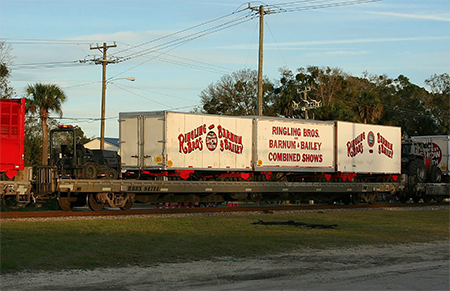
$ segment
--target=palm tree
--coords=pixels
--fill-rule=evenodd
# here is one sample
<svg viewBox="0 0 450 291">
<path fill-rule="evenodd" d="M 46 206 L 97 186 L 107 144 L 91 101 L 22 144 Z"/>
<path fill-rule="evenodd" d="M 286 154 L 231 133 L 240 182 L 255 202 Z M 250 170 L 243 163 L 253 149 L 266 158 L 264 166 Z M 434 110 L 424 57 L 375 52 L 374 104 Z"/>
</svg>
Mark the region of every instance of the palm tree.
<svg viewBox="0 0 450 291">
<path fill-rule="evenodd" d="M 363 92 L 357 97 L 359 97 L 356 102 L 357 110 L 360 118 L 363 123 L 366 124 L 368 123 L 375 124 L 378 122 L 382 115 L 383 111 L 383 105 L 379 97 L 375 93 L 369 92 Z"/>
<path fill-rule="evenodd" d="M 61 88 L 54 84 L 47 84 L 37 83 L 34 85 L 28 85 L 26 89 L 27 94 L 26 111 L 35 114 L 37 113 L 41 122 L 43 136 L 42 143 L 42 165 L 47 165 L 48 151 L 48 128 L 47 121 L 49 117 L 49 112 L 52 111 L 58 113 L 62 118 L 62 103 L 66 101 L 67 97 Z"/>
</svg>

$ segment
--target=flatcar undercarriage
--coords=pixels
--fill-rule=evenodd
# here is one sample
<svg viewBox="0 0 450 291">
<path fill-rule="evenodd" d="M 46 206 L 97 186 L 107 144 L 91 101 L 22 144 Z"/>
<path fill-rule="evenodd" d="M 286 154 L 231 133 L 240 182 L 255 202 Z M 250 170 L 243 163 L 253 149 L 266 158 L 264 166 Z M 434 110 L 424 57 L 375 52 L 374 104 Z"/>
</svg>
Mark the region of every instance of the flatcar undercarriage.
<svg viewBox="0 0 450 291">
<path fill-rule="evenodd" d="M 173 180 L 165 177 L 149 180 L 125 179 L 121 180 L 103 179 L 70 179 L 58 178 L 55 171 L 51 167 L 39 169 L 37 180 L 32 183 L 15 181 L 0 181 L 0 193 L 3 204 L 9 207 L 22 207 L 32 202 L 45 200 L 51 198 L 57 198 L 61 210 L 69 211 L 73 208 L 88 205 L 91 210 L 98 211 L 106 206 L 129 210 L 135 202 L 150 203 L 165 203 L 169 202 L 180 203 L 215 203 L 231 201 L 251 202 L 274 201 L 299 201 L 318 200 L 325 201 L 329 204 L 340 202 L 346 204 L 375 203 L 380 196 L 396 196 L 400 202 L 405 202 L 411 199 L 417 203 L 421 198 L 425 203 L 434 200 L 438 202 L 450 197 L 450 187 L 448 183 L 436 184 L 417 184 L 409 186 L 407 176 L 402 174 L 396 181 L 390 179 L 359 181 L 355 179 L 336 182 L 323 180 L 291 181 L 284 176 L 278 176 L 274 182 L 273 177 L 259 176 L 262 181 L 232 177 L 220 179 L 209 179 L 195 181 L 189 180 Z"/>
</svg>

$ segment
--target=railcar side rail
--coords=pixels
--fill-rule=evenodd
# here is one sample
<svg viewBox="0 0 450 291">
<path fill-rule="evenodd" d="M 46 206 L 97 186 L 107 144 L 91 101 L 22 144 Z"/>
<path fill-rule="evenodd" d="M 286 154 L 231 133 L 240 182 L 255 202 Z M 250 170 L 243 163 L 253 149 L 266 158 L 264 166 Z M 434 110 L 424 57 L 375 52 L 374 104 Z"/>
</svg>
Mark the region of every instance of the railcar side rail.
<svg viewBox="0 0 450 291">
<path fill-rule="evenodd" d="M 380 193 L 394 192 L 403 188 L 403 184 L 392 182 L 367 182 L 349 183 L 311 182 L 242 182 L 208 181 L 160 181 L 154 180 L 150 181 L 146 180 L 74 180 L 60 179 L 57 184 L 57 190 L 61 192 L 86 193 L 113 192 L 144 194 L 165 193 L 248 193 L 256 192 L 259 193 L 369 193 L 375 192 Z"/>
</svg>

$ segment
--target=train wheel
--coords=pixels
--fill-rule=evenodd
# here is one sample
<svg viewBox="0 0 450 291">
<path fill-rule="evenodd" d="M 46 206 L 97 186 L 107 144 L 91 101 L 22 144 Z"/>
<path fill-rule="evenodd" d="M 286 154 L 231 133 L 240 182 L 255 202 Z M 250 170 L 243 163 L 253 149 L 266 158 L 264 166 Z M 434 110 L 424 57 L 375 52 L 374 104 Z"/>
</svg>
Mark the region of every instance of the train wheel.
<svg viewBox="0 0 450 291">
<path fill-rule="evenodd" d="M 372 194 L 370 197 L 369 201 L 367 202 L 370 204 L 374 204 L 376 203 L 378 199 L 378 195 L 376 194 Z"/>
<path fill-rule="evenodd" d="M 59 197 L 57 198 L 60 208 L 64 211 L 71 211 L 72 209 L 72 205 L 69 198 L 65 197 Z"/>
<path fill-rule="evenodd" d="M 372 193 L 370 194 L 363 194 L 362 197 L 366 203 L 371 204 L 375 204 L 378 198 L 378 194 L 376 193 Z"/>
<path fill-rule="evenodd" d="M 131 209 L 134 203 L 130 198 L 125 204 L 122 208 L 121 206 L 120 209 L 126 211 Z"/>
<path fill-rule="evenodd" d="M 87 197 L 87 203 L 89 207 L 92 211 L 99 211 L 104 207 L 104 203 L 98 202 L 96 199 L 96 194 L 89 194 Z"/>
<path fill-rule="evenodd" d="M 430 203 L 432 198 L 429 196 L 425 195 L 422 199 L 423 199 L 424 203 Z"/>
<path fill-rule="evenodd" d="M 24 203 L 22 204 L 18 202 L 15 195 L 6 195 L 2 197 L 2 204 L 6 207 L 12 209 L 19 209 L 25 207 L 27 204 Z"/>
</svg>

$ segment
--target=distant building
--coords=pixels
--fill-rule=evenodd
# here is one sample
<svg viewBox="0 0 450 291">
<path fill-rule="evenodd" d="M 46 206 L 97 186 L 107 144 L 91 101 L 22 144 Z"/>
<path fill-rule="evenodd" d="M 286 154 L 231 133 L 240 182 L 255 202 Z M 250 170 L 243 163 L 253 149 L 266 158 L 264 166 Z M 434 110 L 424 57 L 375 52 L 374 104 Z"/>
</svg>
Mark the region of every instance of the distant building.
<svg viewBox="0 0 450 291">
<path fill-rule="evenodd" d="M 105 137 L 104 149 L 107 150 L 113 150 L 117 152 L 119 152 L 120 147 L 119 146 L 119 138 L 107 138 Z M 96 138 L 84 144 L 85 147 L 91 149 L 100 149 L 100 138 Z"/>
</svg>

